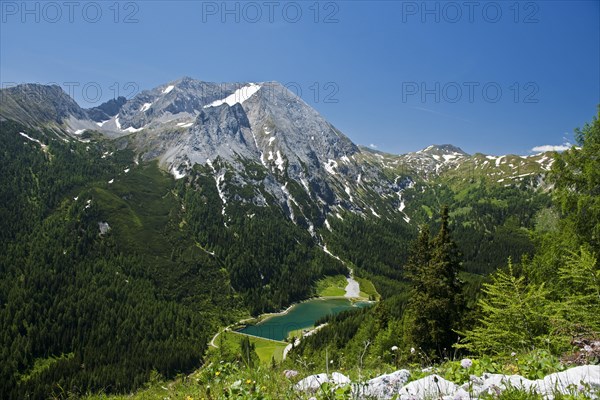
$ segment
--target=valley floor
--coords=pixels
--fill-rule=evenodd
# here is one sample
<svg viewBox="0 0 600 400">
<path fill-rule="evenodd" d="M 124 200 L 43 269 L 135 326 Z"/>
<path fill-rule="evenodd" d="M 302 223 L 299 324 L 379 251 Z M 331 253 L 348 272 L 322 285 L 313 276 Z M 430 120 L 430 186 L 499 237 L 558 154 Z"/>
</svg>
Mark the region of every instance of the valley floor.
<svg viewBox="0 0 600 400">
<path fill-rule="evenodd" d="M 289 351 L 300 343 L 301 337 L 310 335 L 318 330 L 321 326 L 294 330 L 289 333 L 287 341 L 293 339 L 295 343 L 290 343 L 256 336 L 237 331 L 234 327 L 250 323 L 254 323 L 278 316 L 282 316 L 287 314 L 298 304 L 293 304 L 283 311 L 279 313 L 271 313 L 263 314 L 255 318 L 247 318 L 242 320 L 237 323 L 224 328 L 215 334 L 210 341 L 210 346 L 217 350 L 224 345 L 234 352 L 239 345 L 239 337 L 247 335 L 254 346 L 261 362 L 267 364 L 273 360 L 280 361 L 284 359 Z M 362 292 L 360 283 L 354 277 L 351 270 L 350 275 L 346 277 L 339 275 L 325 278 L 317 284 L 317 293 L 320 299 L 336 298 L 343 297 L 348 299 L 364 301 L 368 299 L 369 294 Z M 362 279 L 365 284 L 373 286 L 368 280 Z"/>
</svg>

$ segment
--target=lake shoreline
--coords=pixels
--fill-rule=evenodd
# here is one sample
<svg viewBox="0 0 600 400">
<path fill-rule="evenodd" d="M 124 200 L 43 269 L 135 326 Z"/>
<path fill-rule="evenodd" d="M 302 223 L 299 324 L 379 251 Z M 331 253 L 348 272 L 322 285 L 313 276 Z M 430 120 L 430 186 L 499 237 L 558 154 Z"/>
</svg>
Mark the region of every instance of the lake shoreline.
<svg viewBox="0 0 600 400">
<path fill-rule="evenodd" d="M 353 301 L 342 296 L 329 296 L 325 297 L 317 297 L 292 305 L 282 312 L 263 315 L 253 323 L 246 324 L 235 328 L 239 333 L 274 339 L 280 341 L 288 341 L 292 331 L 303 331 L 312 329 L 318 321 L 330 315 L 336 315 L 344 311 L 348 311 L 354 309 L 372 306 L 373 302 L 369 301 Z"/>
<path fill-rule="evenodd" d="M 353 304 L 357 302 L 371 303 L 375 303 L 378 301 L 368 300 L 364 298 L 350 298 L 343 296 L 316 296 L 318 297 L 313 297 L 300 301 L 295 302 L 291 304 L 285 309 L 279 312 L 265 313 L 255 317 L 244 318 L 223 328 L 216 333 L 209 342 L 209 346 L 216 348 L 218 348 L 215 342 L 220 334 L 226 331 L 235 332 L 244 335 L 263 338 L 262 337 L 240 332 L 240 330 L 245 328 L 249 325 L 256 325 L 275 317 L 287 315 L 293 308 L 304 303 L 316 300 L 335 300 L 333 299 L 348 300 Z"/>
<path fill-rule="evenodd" d="M 295 307 L 308 302 L 319 300 L 327 301 L 328 300 L 347 300 L 354 307 L 355 303 L 359 302 L 368 304 L 377 303 L 377 300 L 371 300 L 360 295 L 360 289 L 359 282 L 354 279 L 353 272 L 354 271 L 350 270 L 350 275 L 345 277 L 348 282 L 344 295 L 332 296 L 316 296 L 292 303 L 283 310 L 276 312 L 264 313 L 254 317 L 244 318 L 221 329 L 213 336 L 209 343 L 210 347 L 218 348 L 215 342 L 219 335 L 224 332 L 229 331 L 248 336 L 262 338 L 263 337 L 241 332 L 243 330 L 249 326 L 257 325 L 266 322 L 270 319 L 287 315 Z M 359 288 L 353 288 L 349 291 L 349 287 L 351 282 Z M 288 338 L 284 338 L 284 342 L 287 342 Z M 358 295 L 354 296 L 357 291 Z"/>
<path fill-rule="evenodd" d="M 239 325 L 255 325 L 266 321 L 271 318 L 286 315 L 290 312 L 292 308 L 304 303 L 317 300 L 333 300 L 337 299 L 342 300 L 348 300 L 353 304 L 358 302 L 367 303 L 376 303 L 377 301 L 365 299 L 366 298 L 350 298 L 345 296 L 324 296 L 312 297 L 301 301 L 295 302 L 290 305 L 285 309 L 281 311 L 261 314 L 259 316 L 241 320 L 237 324 Z M 234 324 L 231 326 L 235 326 L 236 324 Z"/>
<path fill-rule="evenodd" d="M 347 299 L 353 304 L 356 302 L 376 302 L 360 296 L 360 283 L 354 279 L 354 274 L 352 269 L 349 269 L 349 275 L 345 277 L 348 283 L 344 290 L 346 294 L 338 296 L 318 296 L 295 302 L 291 304 L 285 309 L 279 312 L 263 313 L 256 317 L 252 317 L 241 321 L 237 324 L 244 324 L 250 321 L 252 325 L 256 325 L 269 319 L 269 318 L 286 315 L 294 307 L 300 304 L 311 301 L 316 300 L 341 299 Z"/>
</svg>

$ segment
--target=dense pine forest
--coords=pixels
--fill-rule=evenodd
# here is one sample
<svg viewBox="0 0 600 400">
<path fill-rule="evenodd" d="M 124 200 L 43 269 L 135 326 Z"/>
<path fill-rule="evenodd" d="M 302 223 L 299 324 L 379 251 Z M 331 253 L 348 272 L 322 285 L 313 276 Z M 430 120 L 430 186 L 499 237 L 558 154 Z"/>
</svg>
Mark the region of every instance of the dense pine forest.
<svg viewBox="0 0 600 400">
<path fill-rule="evenodd" d="M 26 138 L 18 133 L 32 130 L 12 122 L 1 122 L 1 190 L 0 315 L 3 363 L 0 374 L 0 391 L 10 398 L 46 398 L 51 394 L 61 397 L 63 389 L 73 393 L 96 391 L 121 392 L 138 387 L 147 381 L 152 370 L 170 378 L 199 366 L 208 341 L 220 326 L 233 322 L 249 311 L 253 314 L 276 310 L 313 294 L 312 283 L 324 275 L 347 272 L 341 263 L 333 261 L 311 242 L 309 234 L 277 214 L 254 206 L 255 219 L 245 218 L 241 207 L 239 221 L 230 222 L 232 229 L 225 229 L 219 198 L 211 177 L 210 185 L 201 170 L 187 181 L 177 183 L 153 163 L 137 166 L 133 163 L 134 155 L 120 144 L 99 139 L 91 143 L 64 142 L 50 130 Z"/>
</svg>

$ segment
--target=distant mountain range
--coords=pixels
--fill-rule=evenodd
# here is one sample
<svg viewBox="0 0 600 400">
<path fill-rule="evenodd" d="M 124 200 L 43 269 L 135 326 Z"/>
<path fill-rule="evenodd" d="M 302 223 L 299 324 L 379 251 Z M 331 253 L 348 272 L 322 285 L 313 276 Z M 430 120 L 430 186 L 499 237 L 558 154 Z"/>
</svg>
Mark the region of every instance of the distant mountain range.
<svg viewBox="0 0 600 400">
<path fill-rule="evenodd" d="M 42 126 L 53 130 L 64 140 L 89 141 L 94 131 L 107 138 L 121 140 L 135 150 L 139 161 L 159 160 L 161 167 L 178 179 L 184 178 L 194 166 L 205 166 L 210 169 L 224 204 L 222 212 L 227 213 L 228 200 L 248 201 L 257 204 L 277 203 L 292 221 L 305 223 L 313 233 L 315 224 L 322 225 L 327 217 L 343 210 L 376 217 L 397 215 L 410 222 L 409 210 L 402 195 L 403 190 L 417 182 L 433 182 L 440 179 L 455 182 L 484 179 L 492 184 L 506 185 L 526 180 L 535 186 L 543 185 L 543 174 L 551 167 L 552 157 L 548 152 L 525 157 L 513 155 L 495 156 L 479 154 L 470 155 L 450 144 L 432 145 L 420 151 L 399 155 L 390 154 L 356 145 L 304 101 L 277 82 L 249 83 L 209 83 L 185 77 L 138 94 L 130 100 L 120 97 L 90 109 L 83 109 L 58 86 L 27 84 L 1 90 L 0 116 L 34 128 Z M 242 199 L 234 194 L 236 187 L 250 189 L 252 194 Z"/>
</svg>

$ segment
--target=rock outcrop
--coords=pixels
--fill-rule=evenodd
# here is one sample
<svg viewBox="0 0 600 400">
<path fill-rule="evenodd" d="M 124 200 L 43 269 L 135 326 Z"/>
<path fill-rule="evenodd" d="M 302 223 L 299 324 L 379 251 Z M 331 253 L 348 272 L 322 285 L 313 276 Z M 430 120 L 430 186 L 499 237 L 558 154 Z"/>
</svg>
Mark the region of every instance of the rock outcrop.
<svg viewBox="0 0 600 400">
<path fill-rule="evenodd" d="M 530 380 L 518 375 L 490 374 L 486 373 L 479 377 L 473 376 L 466 382 L 459 384 L 449 381 L 438 375 L 434 374 L 407 383 L 411 373 L 407 370 L 401 370 L 374 378 L 364 383 L 352 383 L 349 378 L 339 373 L 310 375 L 296 384 L 295 390 L 314 393 L 326 382 L 332 384 L 336 387 L 348 385 L 352 385 L 353 398 L 364 399 L 379 399 L 384 400 L 391 399 L 397 395 L 399 400 L 411 400 L 432 398 L 449 400 L 464 399 L 471 399 L 486 395 L 497 396 L 509 389 L 538 394 L 545 399 L 553 399 L 558 395 L 578 395 L 588 398 L 598 398 L 600 391 L 600 365 L 584 365 L 548 375 L 542 379 Z"/>
</svg>

